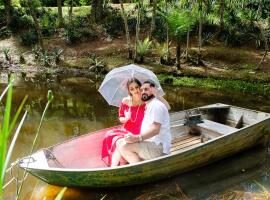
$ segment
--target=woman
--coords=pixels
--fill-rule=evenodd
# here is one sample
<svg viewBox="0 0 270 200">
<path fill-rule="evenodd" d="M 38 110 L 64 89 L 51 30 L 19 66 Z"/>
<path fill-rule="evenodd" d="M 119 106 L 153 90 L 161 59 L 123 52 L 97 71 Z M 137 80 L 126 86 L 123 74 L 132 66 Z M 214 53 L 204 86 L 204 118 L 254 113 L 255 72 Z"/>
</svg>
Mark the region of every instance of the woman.
<svg viewBox="0 0 270 200">
<path fill-rule="evenodd" d="M 140 131 L 143 118 L 145 109 L 145 105 L 141 98 L 141 93 L 140 91 L 141 83 L 137 78 L 133 78 L 127 81 L 127 85 L 128 93 L 129 91 L 129 96 L 123 99 L 119 109 L 119 121 L 124 124 L 123 129 L 116 129 L 108 132 L 105 137 L 103 141 L 102 154 L 102 158 L 105 163 L 109 166 L 113 167 L 119 165 L 121 158 L 120 154 L 116 148 L 116 141 L 119 139 L 124 137 L 124 135 L 130 132 L 136 135 L 140 134 Z"/>
</svg>

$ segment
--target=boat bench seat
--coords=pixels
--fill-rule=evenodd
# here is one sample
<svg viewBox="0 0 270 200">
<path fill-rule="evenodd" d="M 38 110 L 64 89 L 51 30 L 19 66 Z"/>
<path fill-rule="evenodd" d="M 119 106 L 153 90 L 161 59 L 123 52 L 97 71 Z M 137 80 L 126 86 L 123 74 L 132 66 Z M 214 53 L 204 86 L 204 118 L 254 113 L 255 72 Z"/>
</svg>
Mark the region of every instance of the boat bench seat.
<svg viewBox="0 0 270 200">
<path fill-rule="evenodd" d="M 239 129 L 229 126 L 219 123 L 209 120 L 205 119 L 204 118 L 203 123 L 201 123 L 197 124 L 198 127 L 209 130 L 215 132 L 222 134 L 222 135 L 237 131 Z"/>
<path fill-rule="evenodd" d="M 184 150 L 192 148 L 195 145 L 201 144 L 201 137 L 199 136 L 195 136 L 188 134 L 184 134 L 172 140 L 172 146 L 170 151 L 173 152 L 180 150 Z"/>
</svg>

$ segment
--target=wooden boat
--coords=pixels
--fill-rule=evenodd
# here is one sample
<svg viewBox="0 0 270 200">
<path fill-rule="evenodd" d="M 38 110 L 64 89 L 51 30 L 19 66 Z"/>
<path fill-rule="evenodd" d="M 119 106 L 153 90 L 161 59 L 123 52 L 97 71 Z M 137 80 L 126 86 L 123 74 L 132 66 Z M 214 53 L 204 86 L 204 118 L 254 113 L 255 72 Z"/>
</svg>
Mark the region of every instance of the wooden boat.
<svg viewBox="0 0 270 200">
<path fill-rule="evenodd" d="M 26 169 L 33 175 L 50 184 L 63 186 L 78 187 L 118 187 L 144 183 L 176 175 L 210 163 L 256 145 L 264 142 L 268 138 L 270 131 L 270 114 L 238 107 L 218 103 L 211 105 L 170 114 L 172 138 L 172 143 L 171 154 L 153 159 L 134 164 L 125 165 L 112 168 L 106 167 L 101 159 L 101 152 L 102 140 L 106 132 L 119 126 L 98 131 L 77 137 L 54 146 L 42 149 L 31 155 L 20 160 L 19 166 Z M 199 131 L 202 135 L 191 135 L 190 132 L 195 130 Z M 192 123 L 197 118 L 200 122 Z"/>
</svg>

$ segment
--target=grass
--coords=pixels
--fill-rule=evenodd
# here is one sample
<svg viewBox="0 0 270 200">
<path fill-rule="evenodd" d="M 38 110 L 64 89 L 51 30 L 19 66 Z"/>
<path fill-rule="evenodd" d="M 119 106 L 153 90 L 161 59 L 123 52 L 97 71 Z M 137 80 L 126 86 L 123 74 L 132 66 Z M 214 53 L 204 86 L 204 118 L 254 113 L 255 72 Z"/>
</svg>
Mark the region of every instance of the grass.
<svg viewBox="0 0 270 200">
<path fill-rule="evenodd" d="M 12 151 L 15 145 L 16 140 L 27 114 L 27 110 L 25 113 L 19 125 L 16 130 L 15 134 L 11 143 L 7 151 L 7 145 L 9 141 L 9 137 L 11 134 L 15 126 L 17 120 L 27 99 L 27 96 L 24 98 L 19 108 L 13 118 L 11 118 L 11 107 L 12 101 L 13 83 L 11 80 L 5 90 L 1 93 L 0 102 L 7 92 L 6 103 L 3 114 L 3 118 L 0 124 L 0 153 L 1 151 L 0 158 L 0 173 L 1 177 L 0 184 L 0 199 L 2 199 L 3 193 L 3 188 L 6 169 L 9 162 Z"/>
<path fill-rule="evenodd" d="M 164 83 L 169 83 L 175 86 L 192 87 L 196 88 L 211 89 L 223 91 L 232 91 L 239 92 L 256 94 L 266 96 L 270 94 L 270 86 L 269 84 L 256 82 L 257 83 L 245 81 L 242 80 L 222 79 L 217 80 L 213 78 L 204 78 L 182 77 L 176 77 L 169 75 L 159 75 L 159 80 Z"/>
<path fill-rule="evenodd" d="M 73 16 L 77 17 L 78 16 L 84 17 L 85 16 L 89 15 L 91 12 L 91 6 L 81 6 L 79 7 L 74 7 L 73 10 Z M 52 14 L 58 14 L 58 8 L 56 7 L 44 7 L 46 11 L 51 11 Z M 67 18 L 68 16 L 68 7 L 64 6 L 62 7 L 63 17 L 63 18 Z"/>
</svg>

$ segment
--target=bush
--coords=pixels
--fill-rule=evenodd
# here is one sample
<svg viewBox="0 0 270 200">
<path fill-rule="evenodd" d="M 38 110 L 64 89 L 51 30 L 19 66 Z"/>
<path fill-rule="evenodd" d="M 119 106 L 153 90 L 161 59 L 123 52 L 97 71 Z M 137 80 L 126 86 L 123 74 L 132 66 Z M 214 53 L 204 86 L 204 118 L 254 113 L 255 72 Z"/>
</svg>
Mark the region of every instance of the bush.
<svg viewBox="0 0 270 200">
<path fill-rule="evenodd" d="M 32 30 L 27 31 L 22 33 L 20 37 L 23 45 L 30 46 L 36 44 L 38 41 L 38 39 L 36 31 L 31 29 Z"/>
<path fill-rule="evenodd" d="M 156 40 L 157 38 L 157 41 L 162 42 L 166 41 L 167 35 L 166 20 L 163 18 L 165 17 L 157 16 L 155 22 L 155 26 L 156 24 L 155 28 L 154 33 L 153 35 Z"/>
<path fill-rule="evenodd" d="M 13 12 L 10 25 L 10 29 L 11 29 L 13 33 L 17 33 L 19 29 L 20 30 L 24 30 L 35 27 L 34 26 L 34 23 L 31 17 L 32 16 L 27 15 L 22 9 L 13 9 Z"/>
<path fill-rule="evenodd" d="M 5 22 L 6 18 L 6 15 L 4 7 L 1 7 L 0 5 L 0 20 L 1 24 L 0 22 L 0 28 L 6 24 L 2 23 Z"/>
<path fill-rule="evenodd" d="M 74 21 L 73 23 L 67 25 L 64 32 L 65 38 L 68 44 L 73 44 L 77 42 L 91 40 L 97 38 L 97 34 L 95 30 L 90 21 L 88 21 L 86 17 L 77 17 Z"/>
<path fill-rule="evenodd" d="M 136 32 L 136 23 L 137 21 L 135 17 L 131 17 L 133 18 L 128 18 L 128 23 L 129 31 L 132 32 Z"/>
<path fill-rule="evenodd" d="M 56 32 L 57 24 L 57 17 L 54 15 L 49 13 L 49 12 L 45 12 L 41 14 L 40 21 L 42 29 L 42 32 L 43 36 L 47 37 L 51 36 Z"/>
<path fill-rule="evenodd" d="M 106 30 L 106 32 L 110 35 L 114 37 L 116 37 L 120 35 L 124 32 L 124 22 L 122 16 L 116 11 L 114 11 L 110 13 L 108 17 L 106 17 L 104 24 L 105 25 L 103 25 Z"/>
<path fill-rule="evenodd" d="M 0 38 L 2 39 L 9 38 L 10 37 L 12 33 L 10 29 L 5 26 L 1 28 L 0 29 Z"/>
</svg>

